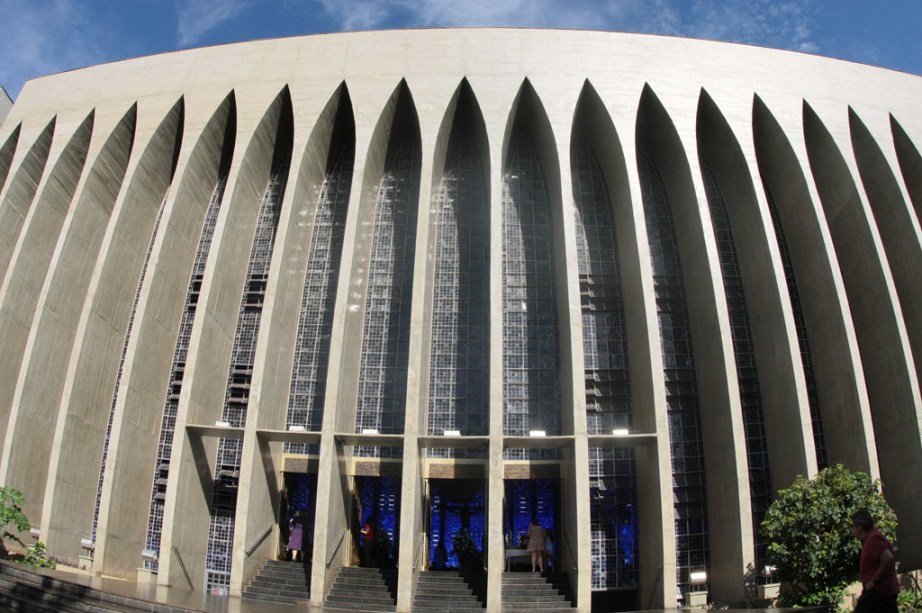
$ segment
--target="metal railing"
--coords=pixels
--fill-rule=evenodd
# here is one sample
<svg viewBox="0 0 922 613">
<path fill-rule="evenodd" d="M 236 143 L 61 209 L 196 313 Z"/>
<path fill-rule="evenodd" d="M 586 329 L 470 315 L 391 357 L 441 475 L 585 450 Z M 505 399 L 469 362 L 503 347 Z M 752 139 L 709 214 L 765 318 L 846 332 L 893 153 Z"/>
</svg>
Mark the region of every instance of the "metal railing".
<svg viewBox="0 0 922 613">
<path fill-rule="evenodd" d="M 656 594 L 656 589 L 658 584 L 662 578 L 664 568 L 663 566 L 659 566 L 655 577 L 648 602 L 647 610 L 648 609 L 652 608 L 652 604 L 654 601 Z M 664 603 L 665 605 L 669 603 Z"/>
<path fill-rule="evenodd" d="M 256 541 L 252 546 L 245 550 L 245 555 L 249 558 L 252 554 L 264 541 L 274 530 L 274 524 L 270 524 L 266 530 L 260 535 Z"/>
<path fill-rule="evenodd" d="M 178 549 L 176 546 L 172 546 L 172 549 L 176 556 L 183 574 L 191 591 L 194 591 L 194 587 Z"/>
<path fill-rule="evenodd" d="M 568 555 L 567 559 L 571 561 L 572 565 L 572 570 L 578 571 L 578 559 L 574 556 L 570 547 L 568 539 L 558 539 L 558 542 L 562 542 L 565 549 Z"/>
<path fill-rule="evenodd" d="M 419 563 L 419 558 L 422 551 L 425 540 L 426 532 L 420 532 L 414 558 L 413 569 L 414 570 L 418 567 Z"/>
<path fill-rule="evenodd" d="M 330 558 L 326 562 L 325 567 L 329 568 L 337 554 L 345 538 L 349 531 L 348 530 L 344 530 Z"/>
</svg>

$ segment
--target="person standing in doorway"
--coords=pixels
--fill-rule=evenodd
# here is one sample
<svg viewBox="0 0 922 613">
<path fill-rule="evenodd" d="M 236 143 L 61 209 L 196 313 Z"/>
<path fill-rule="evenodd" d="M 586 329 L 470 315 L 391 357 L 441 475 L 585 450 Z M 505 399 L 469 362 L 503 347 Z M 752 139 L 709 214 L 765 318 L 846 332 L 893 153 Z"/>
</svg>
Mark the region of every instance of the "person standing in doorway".
<svg viewBox="0 0 922 613">
<path fill-rule="evenodd" d="M 871 514 L 865 509 L 860 509 L 852 515 L 852 532 L 862 543 L 860 562 L 860 579 L 863 589 L 855 608 L 855 613 L 898 613 L 897 599 L 900 589 L 895 567 L 895 555 L 893 546 L 875 526 Z"/>
<path fill-rule="evenodd" d="M 289 523 L 289 529 L 290 535 L 287 547 L 291 554 L 291 561 L 298 561 L 299 555 L 303 562 L 303 555 L 302 551 L 304 543 L 305 524 L 306 520 L 305 515 L 299 508 L 295 512 Z"/>
<path fill-rule="evenodd" d="M 363 536 L 364 567 L 376 567 L 376 544 L 375 540 L 376 536 L 376 519 L 373 514 L 368 516 L 361 532 Z"/>
<path fill-rule="evenodd" d="M 543 559 L 545 548 L 545 543 L 544 530 L 538 523 L 537 519 L 533 518 L 526 534 L 527 540 L 527 549 L 531 555 L 532 573 L 537 572 L 534 567 L 538 566 L 538 571 L 543 572 Z"/>
</svg>

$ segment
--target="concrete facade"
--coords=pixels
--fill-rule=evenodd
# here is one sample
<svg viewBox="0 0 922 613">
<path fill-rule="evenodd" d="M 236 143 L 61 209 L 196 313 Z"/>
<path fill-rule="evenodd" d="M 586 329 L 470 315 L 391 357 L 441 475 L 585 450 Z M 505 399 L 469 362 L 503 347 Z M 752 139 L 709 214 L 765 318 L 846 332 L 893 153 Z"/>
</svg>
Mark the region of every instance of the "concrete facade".
<svg viewBox="0 0 922 613">
<path fill-rule="evenodd" d="M 398 477 L 398 611 L 410 610 L 415 576 L 428 561 L 428 480 L 476 475 L 483 485 L 488 609 L 500 607 L 508 480 L 549 479 L 557 484 L 557 566 L 569 574 L 577 608 L 588 612 L 594 590 L 631 589 L 636 608 L 670 607 L 691 585 L 689 571 L 705 570 L 711 599 L 736 603 L 752 597 L 747 577 L 761 562 L 757 535 L 760 504 L 797 477 L 839 463 L 881 479 L 901 522 L 898 540 L 904 570 L 922 567 L 922 527 L 912 521 L 922 494 L 910 467 L 922 463 L 922 294 L 922 155 L 922 77 L 796 53 L 685 39 L 596 32 L 469 29 L 348 33 L 252 42 L 171 53 L 87 68 L 28 81 L 0 130 L 0 358 L 0 483 L 20 489 L 51 555 L 76 561 L 88 553 L 98 574 L 205 589 L 217 557 L 212 534 L 219 500 L 232 500 L 225 590 L 237 595 L 265 561 L 278 555 L 285 474 L 315 474 L 311 599 L 320 603 L 339 567 L 351 564 L 355 477 Z M 483 362 L 489 377 L 482 428 L 448 436 L 432 419 L 441 232 L 460 141 L 482 172 L 484 275 Z M 510 182 L 523 173 L 511 165 L 526 140 L 544 174 L 537 217 L 547 213 L 551 261 L 544 277 L 557 336 L 549 340 L 556 399 L 552 408 L 525 401 L 526 420 L 547 436 L 514 429 L 506 368 L 512 339 Z M 330 270 L 329 350 L 323 359 L 322 414 L 303 429 L 289 411 L 306 284 L 316 270 L 311 250 L 339 154 L 350 157 L 338 266 Z M 406 298 L 392 301 L 406 334 L 399 349 L 399 423 L 366 428 L 369 340 L 378 280 L 380 212 L 394 194 L 406 194 L 407 221 Z M 622 309 L 629 433 L 599 428 L 608 414 L 587 339 L 593 310 L 616 294 Z M 581 263 L 587 229 L 576 187 L 585 175 L 575 151 L 591 150 L 617 239 L 610 235 L 620 275 L 616 290 L 600 298 Z M 594 539 L 606 539 L 598 500 L 633 504 L 636 577 L 600 579 Z M 603 492 L 593 457 L 631 458 L 630 492 Z M 263 273 L 253 273 L 267 193 L 278 193 Z M 162 531 L 151 555 L 151 492 L 161 491 Z M 675 467 L 700 461 L 701 501 Z M 244 314 L 256 322 L 247 363 L 238 356 Z M 389 193 L 395 160 L 415 156 L 415 167 Z M 697 455 L 684 453 L 680 422 L 696 432 Z M 175 407 L 175 427 L 164 448 L 164 405 Z M 765 460 L 766 492 L 757 495 L 755 456 Z M 237 447 L 237 471 L 226 469 L 227 440 Z M 662 266 L 667 251 L 681 264 L 669 280 Z M 674 230 L 674 248 L 664 241 L 663 215 Z M 688 364 L 675 356 L 683 336 Z"/>
</svg>

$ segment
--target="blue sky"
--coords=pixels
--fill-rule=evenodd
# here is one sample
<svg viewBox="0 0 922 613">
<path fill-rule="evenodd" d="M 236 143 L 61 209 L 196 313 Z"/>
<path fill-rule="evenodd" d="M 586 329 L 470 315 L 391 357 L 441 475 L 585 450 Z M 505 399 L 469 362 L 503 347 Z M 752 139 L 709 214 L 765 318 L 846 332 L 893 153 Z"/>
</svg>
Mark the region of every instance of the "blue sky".
<svg viewBox="0 0 922 613">
<path fill-rule="evenodd" d="M 325 32 L 412 27 L 501 26 L 597 29 L 674 35 L 746 43 L 840 58 L 922 75 L 922 0 L 664 0 L 0 0 L 0 83 L 14 99 L 27 79 L 83 66 L 180 49 L 257 39 Z"/>
</svg>

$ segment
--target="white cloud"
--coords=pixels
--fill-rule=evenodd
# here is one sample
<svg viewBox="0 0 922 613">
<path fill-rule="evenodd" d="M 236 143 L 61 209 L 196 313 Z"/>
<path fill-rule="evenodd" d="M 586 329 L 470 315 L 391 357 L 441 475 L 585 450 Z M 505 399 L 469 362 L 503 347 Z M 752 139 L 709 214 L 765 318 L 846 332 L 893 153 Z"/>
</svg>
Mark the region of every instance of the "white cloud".
<svg viewBox="0 0 922 613">
<path fill-rule="evenodd" d="M 175 0 L 178 21 L 179 47 L 185 47 L 192 46 L 200 40 L 203 35 L 218 25 L 235 17 L 249 7 L 251 0 Z"/>
<path fill-rule="evenodd" d="M 812 39 L 813 29 L 814 0 L 694 0 L 685 6 L 674 25 L 675 34 L 697 38 L 744 43 L 777 48 L 815 52 L 820 48 Z M 677 6 L 677 2 L 671 2 L 672 6 Z"/>
<path fill-rule="evenodd" d="M 36 2 L 32 0 L 1 0 L 0 12 L 4 17 L 0 22 L 0 83 L 4 86 L 13 98 L 17 97 L 25 80 L 32 78 L 104 61 L 105 55 L 98 45 L 99 38 L 96 24 L 86 16 L 83 4 L 64 0 L 55 0 L 48 2 Z"/>
<path fill-rule="evenodd" d="M 421 27 L 487 26 L 549 27 L 628 31 L 693 37 L 746 43 L 797 50 L 816 51 L 819 47 L 811 40 L 814 0 L 464 0 L 317 0 L 340 29 L 349 30 L 399 26 Z"/>
</svg>

